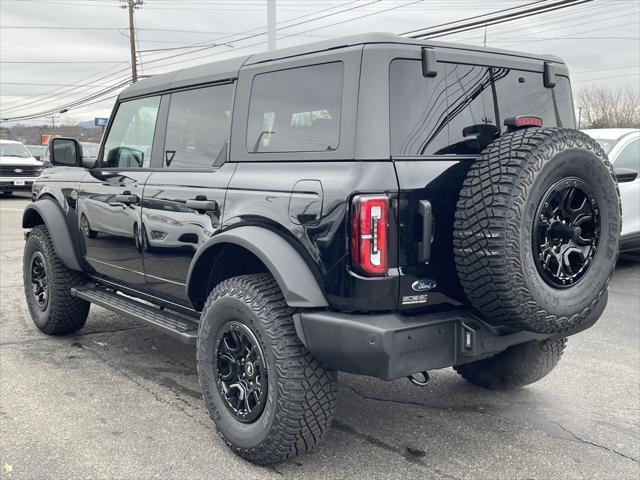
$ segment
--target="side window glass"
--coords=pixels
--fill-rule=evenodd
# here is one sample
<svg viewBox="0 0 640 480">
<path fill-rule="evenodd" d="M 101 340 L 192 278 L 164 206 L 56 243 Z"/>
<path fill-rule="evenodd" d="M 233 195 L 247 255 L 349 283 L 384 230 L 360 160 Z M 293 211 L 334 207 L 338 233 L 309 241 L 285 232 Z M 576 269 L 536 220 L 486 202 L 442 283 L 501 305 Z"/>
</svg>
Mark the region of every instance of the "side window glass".
<svg viewBox="0 0 640 480">
<path fill-rule="evenodd" d="M 343 62 L 334 62 L 325 64 L 290 69 L 256 75 L 252 86 L 247 137 L 247 150 L 252 153 L 263 152 L 301 152 L 334 150 L 338 149 L 343 79 Z"/>
<path fill-rule="evenodd" d="M 543 80 L 541 73 L 495 68 L 493 70 L 496 83 L 496 91 L 500 109 L 501 123 L 507 118 L 522 115 L 534 115 L 543 119 L 543 126 L 557 126 L 554 108 L 552 89 L 544 87 Z M 567 112 L 569 116 L 574 115 L 570 97 L 568 99 L 570 105 L 563 105 L 570 93 L 567 88 L 568 84 L 562 81 L 559 75 L 555 89 L 556 98 L 563 104 L 559 110 Z M 568 123 L 562 122 L 567 127 L 572 125 L 572 120 L 567 118 Z M 506 133 L 507 129 L 501 124 L 502 133 Z"/>
<path fill-rule="evenodd" d="M 509 72 L 504 69 L 496 69 L 483 66 L 455 64 L 446 64 L 447 94 L 448 103 L 447 124 L 449 139 L 449 146 L 436 154 L 477 154 L 481 151 L 498 136 L 500 128 L 497 124 L 492 88 L 492 82 Z"/>
<path fill-rule="evenodd" d="M 614 168 L 627 168 L 640 171 L 640 138 L 632 141 L 621 150 L 616 159 L 614 159 Z"/>
<path fill-rule="evenodd" d="M 177 168 L 212 168 L 219 156 L 225 156 L 229 136 L 233 87 L 232 83 L 216 86 L 196 89 L 173 93 L 171 97 L 165 141 L 164 163 L 166 167 Z"/>
<path fill-rule="evenodd" d="M 160 100 L 159 96 L 131 100 L 120 103 L 105 143 L 102 166 L 109 168 L 148 168 L 150 164 L 152 147 Z"/>
<path fill-rule="evenodd" d="M 431 78 L 425 78 L 422 73 L 421 62 L 416 60 L 396 59 L 391 62 L 390 71 L 390 138 L 392 155 L 431 155 L 448 145 L 448 134 L 445 120 L 447 112 L 446 81 L 442 64 L 437 64 L 438 76 Z"/>
</svg>

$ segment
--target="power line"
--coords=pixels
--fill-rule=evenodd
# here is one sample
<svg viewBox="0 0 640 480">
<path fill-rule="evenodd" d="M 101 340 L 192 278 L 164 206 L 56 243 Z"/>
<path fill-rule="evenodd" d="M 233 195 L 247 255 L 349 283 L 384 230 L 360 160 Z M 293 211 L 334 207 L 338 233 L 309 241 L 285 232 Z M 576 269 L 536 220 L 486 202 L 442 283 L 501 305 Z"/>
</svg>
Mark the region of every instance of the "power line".
<svg viewBox="0 0 640 480">
<path fill-rule="evenodd" d="M 54 114 L 62 110 L 67 110 L 79 106 L 84 105 L 88 102 L 95 100 L 107 94 L 124 87 L 130 83 L 128 79 L 127 81 L 114 85 L 109 88 L 93 94 L 81 99 L 62 105 L 57 106 L 41 112 L 6 118 L 3 118 L 2 121 L 16 121 L 37 118 Z"/>
<path fill-rule="evenodd" d="M 81 86 L 76 83 L 74 84 L 70 84 L 48 83 L 38 83 L 16 82 L 0 82 L 0 85 L 9 85 L 32 86 L 57 86 L 64 87 L 77 86 Z M 94 85 L 93 88 L 102 88 L 108 85 Z"/>
<path fill-rule="evenodd" d="M 283 26 L 275 30 L 281 30 L 290 28 L 319 20 L 365 7 L 374 4 L 379 3 L 383 0 L 371 0 L 366 3 L 346 8 L 342 10 L 289 25 Z M 261 36 L 266 35 L 266 31 L 259 28 L 254 28 L 221 38 L 215 39 L 214 42 L 219 42 L 230 39 L 228 43 L 237 42 Z M 277 23 L 280 25 L 323 13 L 355 3 L 358 3 L 358 0 L 352 0 L 339 5 L 318 11 L 296 17 Z M 223 43 L 218 43 L 210 46 L 210 42 L 198 42 L 196 43 L 183 46 L 183 48 L 187 48 L 191 47 L 195 48 L 204 46 L 207 48 L 215 48 Z M 238 38 L 233 38 L 239 35 L 244 35 L 251 34 L 244 37 Z M 190 53 L 196 53 L 201 50 L 197 50 Z M 259 29 L 259 33 L 252 33 Z"/>
<path fill-rule="evenodd" d="M 354 21 L 371 16 L 405 7 L 411 5 L 423 2 L 425 0 L 414 0 L 405 3 L 370 13 L 358 16 L 338 22 L 334 22 L 330 24 L 321 26 L 311 29 L 305 31 L 305 33 L 345 23 Z M 221 45 L 217 44 L 212 46 L 210 45 L 198 49 L 191 52 L 187 52 L 151 60 L 146 62 L 147 64 L 192 54 Z M 278 31 L 312 22 L 316 20 L 332 16 L 334 14 L 330 14 L 290 25 L 276 29 Z M 264 31 L 239 39 L 232 40 L 234 43 L 243 40 L 262 36 L 266 33 Z M 212 55 L 205 55 L 172 63 L 173 65 L 187 61 L 192 61 L 197 59 L 210 57 Z M 233 50 L 243 49 L 262 44 L 264 42 L 259 42 L 235 48 Z M 300 35 L 300 33 L 293 33 L 293 34 L 281 36 L 280 39 L 288 38 L 292 36 Z M 336 14 L 355 9 L 351 8 L 334 13 Z M 376 3 L 381 0 L 374 2 L 369 2 L 369 4 Z M 217 39 L 219 41 L 227 38 Z"/>
<path fill-rule="evenodd" d="M 50 90 L 46 93 L 52 94 L 46 97 L 33 99 L 28 97 L 19 101 L 9 102 L 10 104 L 19 103 L 20 105 L 7 108 L 5 103 L 3 109 L 5 113 L 9 111 L 13 112 L 23 110 L 27 107 L 32 108 L 38 105 L 46 104 L 49 99 L 53 99 L 61 96 L 65 96 L 73 92 L 91 90 L 96 82 L 101 82 L 129 70 L 129 66 L 108 74 L 106 73 L 114 69 L 114 66 L 108 68 L 81 78 L 68 88 L 63 87 Z M 116 82 L 130 77 L 126 77 L 115 80 Z M 123 62 L 119 65 L 126 65 L 126 62 Z"/>
<path fill-rule="evenodd" d="M 520 6 L 511 7 L 493 12 L 478 15 L 459 20 L 452 21 L 439 24 L 429 27 L 412 30 L 399 34 L 405 36 L 411 36 L 415 35 L 417 38 L 419 33 L 424 31 L 430 29 L 448 26 L 453 25 L 460 22 L 472 20 L 497 14 L 511 11 L 522 8 L 521 4 Z M 548 0 L 537 0 L 526 5 L 528 6 L 543 3 Z"/>
<path fill-rule="evenodd" d="M 24 103 L 16 107 L 12 107 L 8 109 L 4 109 L 5 111 L 18 110 L 23 110 L 25 105 L 30 104 L 32 106 L 39 103 L 42 104 L 48 98 L 54 98 L 60 95 L 60 94 L 75 90 L 72 87 L 72 89 L 61 92 L 57 95 L 50 96 L 43 99 L 42 98 L 25 104 Z M 295 20 L 299 18 L 305 18 L 312 15 L 316 15 L 321 12 L 314 12 L 314 13 L 303 15 L 289 20 L 281 23 L 286 23 Z M 357 2 L 357 0 L 352 0 L 342 4 L 340 6 L 351 4 Z M 329 11 L 339 7 L 339 6 L 322 10 L 324 11 Z M 115 72 L 109 76 L 119 73 L 120 72 Z M 162 59 L 157 60 L 164 60 L 164 58 L 160 58 Z M 193 51 L 188 53 L 194 53 Z M 340 13 L 339 11 L 335 13 Z M 375 1 L 381 1 L 377 0 Z"/>
<path fill-rule="evenodd" d="M 544 0 L 541 0 L 525 5 L 526 9 L 511 12 L 514 8 L 504 10 L 490 14 L 472 17 L 471 21 L 467 20 L 456 22 L 450 22 L 423 29 L 421 33 L 414 33 L 420 30 L 416 30 L 402 34 L 415 38 L 437 38 L 455 33 L 459 33 L 488 26 L 495 25 L 519 19 L 550 12 L 569 7 L 593 1 L 594 0 L 559 0 L 549 3 Z M 495 13 L 504 13 L 501 15 L 495 16 Z M 537 5 L 541 3 L 545 3 L 542 5 Z"/>
<path fill-rule="evenodd" d="M 640 64 L 636 64 L 634 65 L 627 65 L 617 66 L 587 70 L 579 71 L 575 72 L 571 72 L 573 76 L 574 75 L 579 74 L 596 72 L 603 71 L 609 71 L 623 69 L 636 68 L 640 68 Z"/>
<path fill-rule="evenodd" d="M 573 84 L 577 83 L 592 82 L 602 80 L 627 77 L 635 76 L 633 77 L 638 77 L 640 80 L 640 73 L 633 73 L 631 74 L 625 74 L 612 76 L 608 76 L 596 78 L 581 80 L 576 81 L 572 81 Z"/>
<path fill-rule="evenodd" d="M 557 25 L 553 28 L 545 28 L 541 30 L 535 30 L 535 34 L 551 32 L 556 32 L 560 25 L 563 29 L 563 33 L 567 33 L 566 29 L 576 26 L 580 28 L 580 32 L 584 32 L 584 26 L 593 23 L 601 23 L 605 21 L 623 17 L 628 17 L 629 13 L 612 16 L 600 15 L 600 5 L 594 4 L 590 6 L 582 5 L 577 7 L 575 13 L 569 12 L 559 21 L 554 23 Z M 514 25 L 493 33 L 492 36 L 493 41 L 498 40 L 513 33 L 522 39 L 522 30 L 528 25 L 536 26 L 544 20 L 538 18 L 523 22 L 519 20 L 514 21 Z M 470 41 L 472 37 L 463 35 L 462 37 L 456 37 L 456 41 Z M 589 33 L 610 28 L 609 26 L 597 29 L 589 29 Z M 624 7 L 610 13 L 619 13 L 625 11 Z M 580 22 L 567 24 L 564 22 L 580 19 Z M 594 20 L 589 21 L 581 20 L 584 18 L 589 18 Z M 636 8 L 637 4 L 631 6 L 632 11 Z M 594 11 L 598 11 L 598 15 L 594 18 Z M 545 21 L 545 26 L 548 22 L 549 21 Z"/>
</svg>

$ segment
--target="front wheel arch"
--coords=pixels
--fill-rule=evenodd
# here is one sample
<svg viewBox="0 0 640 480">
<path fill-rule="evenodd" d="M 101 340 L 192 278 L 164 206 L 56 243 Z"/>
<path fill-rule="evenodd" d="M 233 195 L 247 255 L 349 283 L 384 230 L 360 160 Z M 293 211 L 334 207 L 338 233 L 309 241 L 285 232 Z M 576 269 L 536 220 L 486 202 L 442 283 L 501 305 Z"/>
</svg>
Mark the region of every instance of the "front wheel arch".
<svg viewBox="0 0 640 480">
<path fill-rule="evenodd" d="M 27 205 L 23 214 L 22 223 L 22 228 L 32 228 L 38 225 L 44 225 L 49 233 L 56 254 L 64 264 L 68 268 L 75 271 L 82 271 L 82 270 L 75 252 L 71 235 L 68 228 L 64 214 L 56 201 L 49 198 L 45 198 Z"/>
</svg>

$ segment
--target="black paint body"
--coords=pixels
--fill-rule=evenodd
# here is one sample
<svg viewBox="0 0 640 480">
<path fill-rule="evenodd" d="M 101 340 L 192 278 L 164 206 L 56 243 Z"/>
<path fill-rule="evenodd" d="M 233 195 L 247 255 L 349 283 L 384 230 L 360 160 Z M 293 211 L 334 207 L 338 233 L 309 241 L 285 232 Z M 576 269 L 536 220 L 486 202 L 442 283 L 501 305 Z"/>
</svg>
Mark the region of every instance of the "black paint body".
<svg viewBox="0 0 640 480">
<path fill-rule="evenodd" d="M 114 168 L 108 166 L 103 144 L 94 168 L 58 167 L 47 169 L 34 185 L 34 199 L 53 198 L 64 213 L 78 260 L 87 274 L 121 290 L 156 303 L 194 314 L 202 308 L 203 298 L 189 291 L 207 292 L 221 258 L 203 253 L 217 236 L 243 226 L 259 226 L 283 237 L 299 256 L 290 259 L 311 272 L 327 304 L 307 305 L 342 312 L 381 312 L 398 311 L 413 315 L 467 304 L 457 279 L 452 248 L 452 230 L 458 191 L 475 154 L 451 154 L 460 146 L 445 145 L 443 153 L 394 152 L 390 135 L 390 65 L 397 59 L 419 62 L 424 41 L 404 40 L 380 41 L 349 43 L 331 50 L 296 53 L 295 48 L 275 58 L 263 54 L 163 75 L 135 84 L 122 93 L 112 114 L 117 118 L 119 108 L 128 101 L 153 96 L 161 97 L 149 162 L 142 168 Z M 330 62 L 341 62 L 343 71 L 339 146 L 312 152 L 248 152 L 247 130 L 252 84 L 257 75 Z M 234 86 L 229 130 L 223 156 L 211 159 L 212 168 L 191 169 L 168 166 L 164 142 L 172 93 L 221 84 Z M 364 277 L 351 269 L 350 234 L 350 207 L 353 196 L 364 193 L 385 194 L 389 199 L 389 271 L 382 277 Z M 541 81 L 545 62 L 556 62 L 559 75 L 567 76 L 566 69 L 559 59 L 529 57 L 484 49 L 479 51 L 442 44 L 428 44 L 437 51 L 438 69 L 436 77 L 419 77 L 428 92 L 445 79 L 445 65 L 479 64 L 502 70 L 526 71 Z M 433 286 L 419 304 L 404 303 L 403 298 L 417 294 L 411 285 L 427 278 Z M 554 101 L 563 112 L 550 121 L 573 128 L 572 105 Z M 424 200 L 431 205 L 432 238 L 424 239 L 425 218 L 418 209 Z M 191 201 L 215 202 L 215 208 L 199 210 L 186 204 Z M 226 258 L 225 270 L 241 264 L 248 257 Z M 443 119 L 437 131 L 445 131 L 457 117 Z M 424 241 L 430 243 L 430 259 L 420 257 Z M 193 265 L 195 259 L 212 262 L 202 270 Z M 521 114 L 537 114 L 523 103 Z M 416 94 L 415 102 L 428 102 Z M 486 124 L 500 119 L 484 118 Z M 191 290 L 188 282 L 198 282 Z"/>
</svg>

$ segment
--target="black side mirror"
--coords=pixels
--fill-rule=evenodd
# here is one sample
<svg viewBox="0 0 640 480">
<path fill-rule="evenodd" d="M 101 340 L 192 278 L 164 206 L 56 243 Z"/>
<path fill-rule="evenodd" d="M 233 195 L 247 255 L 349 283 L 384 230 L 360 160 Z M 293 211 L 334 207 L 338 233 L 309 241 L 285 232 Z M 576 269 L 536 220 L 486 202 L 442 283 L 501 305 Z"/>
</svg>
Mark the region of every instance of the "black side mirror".
<svg viewBox="0 0 640 480">
<path fill-rule="evenodd" d="M 638 171 L 630 168 L 619 167 L 614 169 L 614 173 L 618 182 L 622 183 L 634 181 L 638 177 L 639 173 Z"/>
<path fill-rule="evenodd" d="M 50 140 L 49 148 L 50 154 L 50 161 L 52 165 L 67 166 L 82 166 L 82 147 L 76 139 L 70 138 L 54 138 Z"/>
</svg>

